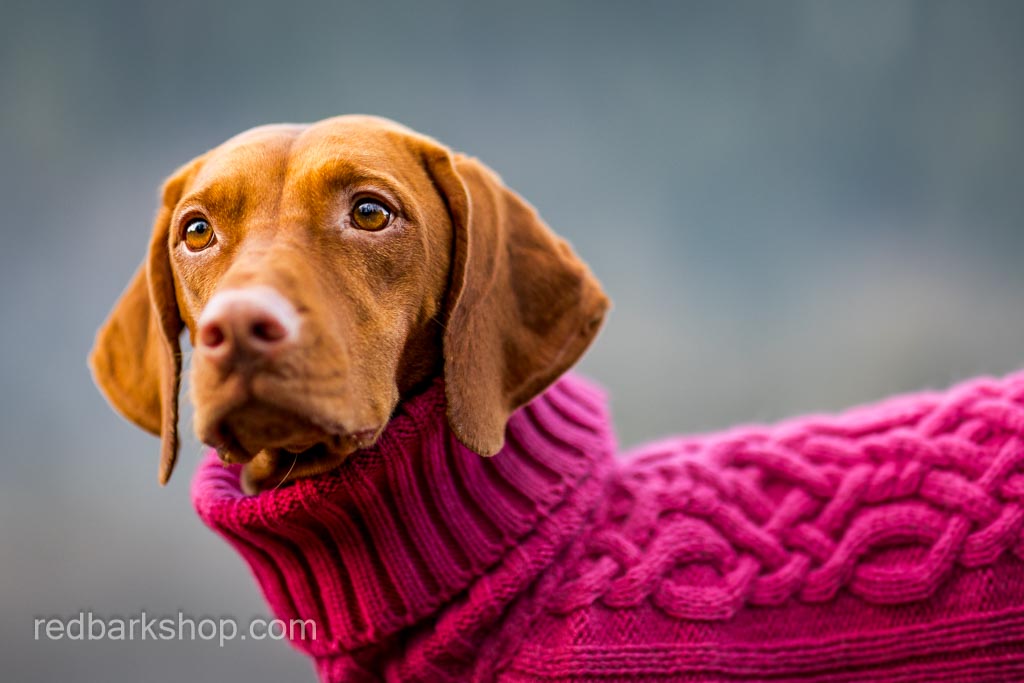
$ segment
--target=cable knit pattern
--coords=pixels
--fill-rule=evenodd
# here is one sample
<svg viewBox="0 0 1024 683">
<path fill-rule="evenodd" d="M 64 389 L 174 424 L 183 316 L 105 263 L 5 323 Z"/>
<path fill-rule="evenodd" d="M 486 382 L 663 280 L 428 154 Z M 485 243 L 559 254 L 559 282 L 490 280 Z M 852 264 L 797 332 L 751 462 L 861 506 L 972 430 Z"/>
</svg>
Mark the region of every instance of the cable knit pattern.
<svg viewBox="0 0 1024 683">
<path fill-rule="evenodd" d="M 958 563 L 970 568 L 992 564 L 1005 550 L 1021 555 L 1020 533 L 1024 517 L 1024 475 L 1019 471 L 1024 457 L 1020 434 L 1024 433 L 1024 384 L 1005 385 L 978 381 L 944 395 L 918 396 L 836 418 L 804 418 L 772 428 L 746 428 L 704 438 L 671 440 L 642 449 L 614 481 L 593 532 L 579 551 L 578 575 L 559 587 L 552 608 L 565 614 L 598 600 L 613 608 L 633 606 L 647 599 L 678 619 L 728 619 L 746 604 L 772 607 L 793 598 L 810 602 L 830 601 L 842 587 L 870 602 L 888 604 L 928 598 Z M 677 570 L 680 562 L 714 566 L 714 579 L 689 582 Z M 880 547 L 920 547 L 911 560 L 870 561 Z"/>
<path fill-rule="evenodd" d="M 999 380 L 976 380 L 947 391 L 906 396 L 836 416 L 818 416 L 654 443 L 612 462 L 614 445 L 599 392 L 577 378 L 565 378 L 511 419 L 506 449 L 490 460 L 461 448 L 446 426 L 441 382 L 404 404 L 378 444 L 329 475 L 249 498 L 239 493 L 237 469 L 206 461 L 194 481 L 193 496 L 203 518 L 244 555 L 279 618 L 314 618 L 320 626 L 316 640 L 294 644 L 315 657 L 322 680 L 759 680 L 765 677 L 840 680 L 1014 680 L 1024 675 L 1024 373 Z"/>
</svg>

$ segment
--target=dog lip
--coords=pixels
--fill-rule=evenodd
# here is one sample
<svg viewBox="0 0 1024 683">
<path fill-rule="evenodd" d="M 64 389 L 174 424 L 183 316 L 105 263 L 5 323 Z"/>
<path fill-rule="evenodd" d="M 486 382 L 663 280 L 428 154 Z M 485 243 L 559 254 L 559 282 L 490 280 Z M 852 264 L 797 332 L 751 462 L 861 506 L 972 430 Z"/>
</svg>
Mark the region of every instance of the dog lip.
<svg viewBox="0 0 1024 683">
<path fill-rule="evenodd" d="M 275 449 L 280 453 L 301 456 L 317 455 L 319 451 L 325 450 L 329 453 L 338 456 L 346 457 L 355 451 L 372 445 L 380 429 L 364 429 L 351 432 L 345 431 L 326 434 L 325 438 L 312 442 L 300 444 L 295 444 Z"/>
<path fill-rule="evenodd" d="M 249 453 L 238 441 L 227 427 L 222 423 L 218 423 L 214 431 L 215 437 L 211 439 L 203 439 L 205 443 L 212 446 L 216 451 L 219 459 L 225 464 L 244 464 L 250 461 L 255 457 L 255 453 Z"/>
<path fill-rule="evenodd" d="M 378 433 L 379 429 L 365 429 L 350 433 L 348 436 L 355 442 L 358 448 L 365 448 L 373 443 Z"/>
<path fill-rule="evenodd" d="M 287 444 L 279 448 L 293 454 L 300 454 L 305 451 L 309 450 L 321 442 L 315 441 L 306 441 L 301 443 L 291 444 Z"/>
<path fill-rule="evenodd" d="M 371 446 L 381 431 L 380 425 L 368 429 L 365 424 L 348 426 L 325 415 L 307 411 L 301 404 L 297 405 L 254 386 L 252 380 L 234 373 L 227 381 L 217 403 L 205 411 L 197 411 L 197 434 L 201 441 L 216 449 L 222 462 L 246 464 L 263 451 L 274 452 L 285 458 L 297 455 L 315 457 L 319 449 L 337 457 L 346 457 L 355 451 Z M 274 429 L 267 423 L 267 433 L 262 434 L 260 411 L 269 411 L 278 427 Z M 243 417 L 249 409 L 256 411 L 238 425 L 235 416 Z M 247 423 L 248 427 L 238 432 Z"/>
<path fill-rule="evenodd" d="M 321 431 L 320 435 L 293 441 L 284 441 L 270 440 L 262 447 L 256 443 L 250 443 L 248 448 L 242 444 L 227 421 L 229 413 L 208 427 L 203 435 L 202 440 L 216 450 L 221 461 L 227 464 L 244 464 L 250 462 L 260 451 L 272 451 L 284 456 L 303 456 L 316 455 L 318 451 L 324 450 L 334 455 L 347 457 L 354 451 L 372 446 L 380 432 L 380 428 L 361 429 L 352 431 L 337 428 L 327 429 L 319 422 L 304 416 L 296 415 L 298 419 L 306 421 L 309 426 Z"/>
</svg>

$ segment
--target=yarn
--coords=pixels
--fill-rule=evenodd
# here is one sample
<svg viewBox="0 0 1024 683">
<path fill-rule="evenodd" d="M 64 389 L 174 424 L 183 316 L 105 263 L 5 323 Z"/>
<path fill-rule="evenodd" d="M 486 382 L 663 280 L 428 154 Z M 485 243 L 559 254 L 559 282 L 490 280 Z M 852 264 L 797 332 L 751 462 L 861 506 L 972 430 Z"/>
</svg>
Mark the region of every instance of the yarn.
<svg viewBox="0 0 1024 683">
<path fill-rule="evenodd" d="M 224 468 L 210 454 L 193 481 L 193 498 L 200 516 L 244 556 L 278 619 L 315 619 L 318 638 L 292 644 L 313 657 L 322 680 L 506 680 L 760 680 L 766 677 L 839 680 L 1008 680 L 1024 678 L 1024 379 L 1023 373 L 1000 380 L 976 379 L 944 392 L 912 394 L 834 416 L 807 416 L 771 426 L 744 426 L 713 434 L 666 439 L 613 458 L 616 450 L 601 392 L 579 378 L 568 375 L 511 418 L 504 450 L 492 458 L 481 458 L 456 442 L 444 419 L 444 394 L 441 380 L 403 404 L 378 443 L 327 475 L 250 497 L 240 492 L 238 466 Z"/>
</svg>

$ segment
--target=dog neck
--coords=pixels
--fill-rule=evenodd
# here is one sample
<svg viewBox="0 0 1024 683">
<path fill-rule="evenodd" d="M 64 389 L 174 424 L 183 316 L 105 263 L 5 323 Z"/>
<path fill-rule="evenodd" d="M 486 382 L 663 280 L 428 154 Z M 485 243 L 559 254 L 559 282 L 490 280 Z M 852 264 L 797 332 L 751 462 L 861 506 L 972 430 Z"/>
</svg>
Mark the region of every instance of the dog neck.
<svg viewBox="0 0 1024 683">
<path fill-rule="evenodd" d="M 444 386 L 440 380 L 402 404 L 376 445 L 352 456 L 341 469 L 252 497 L 241 493 L 238 466 L 223 467 L 211 453 L 193 479 L 193 502 L 204 521 L 228 540 L 247 560 L 277 618 L 311 620 L 316 624 L 316 639 L 293 638 L 293 645 L 317 659 L 318 667 L 332 679 L 384 667 L 402 667 L 409 658 L 434 656 L 452 643 L 468 644 L 485 631 L 493 630 L 508 602 L 522 594 L 577 533 L 597 501 L 615 446 L 602 392 L 580 379 L 566 376 L 510 419 L 503 451 L 484 459 L 458 443 L 445 420 Z M 394 642 L 405 643 L 401 661 L 394 657 Z"/>
</svg>

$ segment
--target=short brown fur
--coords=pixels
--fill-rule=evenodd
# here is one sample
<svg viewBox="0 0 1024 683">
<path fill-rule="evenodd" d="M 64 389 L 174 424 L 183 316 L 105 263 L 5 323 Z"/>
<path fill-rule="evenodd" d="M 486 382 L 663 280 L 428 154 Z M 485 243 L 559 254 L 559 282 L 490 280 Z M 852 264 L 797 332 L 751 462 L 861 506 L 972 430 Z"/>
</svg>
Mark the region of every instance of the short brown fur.
<svg viewBox="0 0 1024 683">
<path fill-rule="evenodd" d="M 100 330 L 90 360 L 96 382 L 123 416 L 163 438 L 159 482 L 167 482 L 177 456 L 177 399 L 181 370 L 179 334 L 187 329 L 193 342 L 202 308 L 217 291 L 259 285 L 274 288 L 295 306 L 303 323 L 296 348 L 246 377 L 193 356 L 191 382 L 197 436 L 218 449 L 224 461 L 243 462 L 245 487 L 254 491 L 335 468 L 353 451 L 376 440 L 399 401 L 438 373 L 444 373 L 449 422 L 457 438 L 478 454 L 491 456 L 501 449 L 509 415 L 544 389 L 577 360 L 595 337 L 609 302 L 587 267 L 498 176 L 474 159 L 453 153 L 435 141 L 392 122 L 374 117 L 344 116 L 309 125 L 264 126 L 244 133 L 179 168 L 165 184 L 146 259 Z M 394 209 L 395 223 L 378 233 L 355 229 L 348 219 L 354 199 L 369 193 Z M 218 239 L 212 248 L 192 253 L 182 245 L 183 226 L 197 215 L 211 223 Z M 331 448 L 292 457 L 281 446 L 331 441 Z"/>
</svg>

